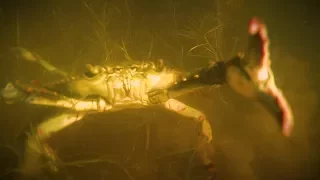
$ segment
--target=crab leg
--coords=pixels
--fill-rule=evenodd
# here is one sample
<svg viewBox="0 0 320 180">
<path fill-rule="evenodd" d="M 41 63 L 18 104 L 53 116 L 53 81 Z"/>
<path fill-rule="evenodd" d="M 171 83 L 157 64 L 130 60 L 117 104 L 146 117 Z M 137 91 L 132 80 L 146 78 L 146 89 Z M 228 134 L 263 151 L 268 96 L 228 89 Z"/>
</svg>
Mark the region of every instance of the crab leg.
<svg viewBox="0 0 320 180">
<path fill-rule="evenodd" d="M 41 159 L 43 156 L 47 160 L 46 164 L 50 170 L 54 172 L 58 171 L 56 166 L 57 158 L 52 148 L 47 143 L 48 139 L 51 138 L 54 133 L 58 132 L 67 127 L 80 120 L 84 117 L 85 113 L 69 112 L 70 113 L 65 113 L 52 117 L 41 123 L 37 126 L 35 132 L 29 135 L 27 139 L 26 144 L 24 156 L 24 160 L 21 168 L 24 174 L 36 174 L 41 169 L 43 165 Z"/>
<path fill-rule="evenodd" d="M 1 96 L 5 103 L 9 104 L 21 101 L 30 104 L 42 105 L 58 107 L 65 108 L 70 110 L 73 112 L 66 112 L 62 114 L 52 117 L 41 123 L 36 127 L 36 131 L 29 135 L 26 142 L 26 146 L 22 168 L 22 172 L 25 174 L 36 174 L 41 168 L 41 157 L 45 157 L 48 161 L 49 169 L 53 171 L 57 171 L 57 167 L 54 165 L 58 162 L 54 152 L 47 142 L 50 137 L 55 133 L 60 131 L 65 128 L 80 120 L 84 117 L 86 112 L 95 113 L 111 110 L 112 106 L 107 104 L 103 99 L 93 100 L 79 100 L 72 98 L 65 97 L 52 95 L 48 92 L 44 93 L 42 97 L 37 91 L 31 92 L 26 91 L 23 87 L 18 85 L 14 86 L 12 83 L 8 83 L 6 87 L 1 91 Z"/>
<path fill-rule="evenodd" d="M 212 131 L 211 126 L 209 122 L 204 114 L 198 110 L 187 105 L 177 100 L 174 99 L 170 99 L 163 104 L 165 108 L 169 110 L 177 113 L 185 117 L 191 118 L 199 125 L 197 142 L 196 145 L 195 149 L 197 153 L 197 154 L 204 165 L 208 165 L 212 163 L 212 158 L 213 152 L 211 143 L 212 139 Z"/>
<path fill-rule="evenodd" d="M 41 123 L 36 127 L 36 132 L 29 136 L 26 142 L 26 146 L 24 158 L 24 163 L 22 166 L 22 171 L 26 174 L 36 174 L 41 168 L 41 162 L 39 158 L 44 157 L 48 160 L 47 164 L 50 171 L 56 172 L 58 171 L 57 162 L 57 158 L 53 149 L 48 145 L 47 141 L 51 138 L 53 134 L 62 130 L 76 122 L 84 118 L 87 110 L 98 110 L 96 111 L 91 111 L 91 113 L 98 113 L 102 111 L 102 108 L 98 112 L 99 109 L 97 105 L 93 106 L 90 104 L 91 109 L 84 106 L 86 108 L 77 108 L 80 112 L 75 111 L 63 113 L 56 116 L 52 117 Z M 64 107 L 73 105 L 67 103 Z M 112 109 L 108 106 L 108 110 Z M 107 108 L 103 108 L 104 112 Z M 85 104 L 86 106 L 87 104 L 83 102 L 80 102 Z M 81 110 L 86 110 L 82 112 Z"/>
<path fill-rule="evenodd" d="M 50 106 L 65 108 L 77 111 L 97 111 L 101 112 L 109 110 L 113 107 L 107 103 L 104 99 L 100 98 L 96 100 L 84 100 L 66 97 L 67 96 L 60 96 L 53 94 L 49 91 L 44 88 L 45 92 L 42 96 L 36 92 L 28 92 L 28 88 L 25 90 L 16 86 L 12 83 L 8 83 L 5 88 L 1 92 L 1 96 L 6 103 L 9 104 L 19 101 L 26 102 L 24 103 L 30 104 Z"/>
<path fill-rule="evenodd" d="M 52 106 L 66 108 L 71 109 L 77 111 L 98 111 L 102 112 L 111 109 L 112 106 L 107 104 L 103 99 L 93 100 L 80 100 L 72 98 L 67 98 L 55 100 L 50 98 L 41 97 L 35 96 L 31 96 L 26 99 L 26 102 L 29 104 Z"/>
<path fill-rule="evenodd" d="M 60 69 L 59 69 L 51 64 L 36 53 L 35 52 L 31 52 L 26 49 L 19 47 L 15 47 L 11 49 L 13 53 L 19 57 L 23 58 L 22 59 L 27 61 L 39 63 L 44 69 L 53 74 L 56 74 L 67 78 L 68 74 Z"/>
</svg>

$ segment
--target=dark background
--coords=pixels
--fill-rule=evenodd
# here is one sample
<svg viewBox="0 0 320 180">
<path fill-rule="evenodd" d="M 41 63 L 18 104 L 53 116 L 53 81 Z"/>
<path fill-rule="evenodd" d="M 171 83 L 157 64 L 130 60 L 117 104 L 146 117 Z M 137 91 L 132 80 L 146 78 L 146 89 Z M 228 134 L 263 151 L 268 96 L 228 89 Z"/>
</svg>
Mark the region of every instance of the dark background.
<svg viewBox="0 0 320 180">
<path fill-rule="evenodd" d="M 319 32 L 317 10 L 318 6 L 303 1 L 247 0 L 234 0 L 220 1 L 220 6 L 213 0 L 184 1 L 180 0 L 147 1 L 143 0 L 109 0 L 107 6 L 103 0 L 86 1 L 91 10 L 81 0 L 20 0 L 6 1 L 2 0 L 0 8 L 0 62 L 1 74 L 0 83 L 3 88 L 8 81 L 19 79 L 26 81 L 33 79 L 48 81 L 52 78 L 36 65 L 17 59 L 8 52 L 9 47 L 18 45 L 37 52 L 54 64 L 69 72 L 80 73 L 86 63 L 100 64 L 105 62 L 105 57 L 112 50 L 108 63 L 119 63 L 127 60 L 120 48 L 124 44 L 131 58 L 137 61 L 163 58 L 169 66 L 188 70 L 194 67 L 201 67 L 209 60 L 226 60 L 246 47 L 248 21 L 254 16 L 260 16 L 267 24 L 271 41 L 271 56 L 277 84 L 281 87 L 292 106 L 296 120 L 295 131 L 290 139 L 284 138 L 280 133 L 276 123 L 264 109 L 232 92 L 228 87 L 221 87 L 190 94 L 180 99 L 205 113 L 210 120 L 213 130 L 218 179 L 317 179 L 318 171 L 320 167 L 319 158 L 319 111 L 318 98 L 319 94 L 318 51 Z M 195 138 L 195 125 L 191 121 L 157 107 L 140 110 L 127 110 L 120 112 L 89 117 L 55 135 L 51 142 L 65 162 L 70 175 L 77 179 L 185 179 L 184 175 L 189 171 L 187 164 L 192 157 L 188 154 L 178 153 L 192 148 Z M 60 112 L 50 108 L 15 105 L 7 105 L 0 103 L 1 118 L 0 143 L 21 153 L 24 134 L 31 124 L 35 125 L 45 118 Z M 212 44 L 219 43 L 220 53 L 217 58 L 211 54 L 198 48 L 194 53 L 202 56 L 193 56 L 187 51 L 194 46 L 204 43 L 203 33 L 221 24 L 223 33 L 218 29 L 219 38 L 209 39 Z M 9 179 L 14 177 L 10 174 L 3 175 L 15 166 L 15 156 L 6 148 L 2 148 L 0 178 Z M 102 157 L 114 162 L 83 162 L 82 166 L 76 166 L 80 161 Z M 149 124 L 150 130 L 150 143 L 146 152 L 146 128 Z M 191 33 L 196 36 L 190 38 L 180 35 Z M 201 26 L 200 22 L 206 14 L 208 17 Z M 219 14 L 219 22 L 215 19 Z M 190 179 L 198 179 L 190 175 Z M 99 21 L 105 28 L 99 26 Z M 176 155 L 167 157 L 172 153 Z"/>
</svg>

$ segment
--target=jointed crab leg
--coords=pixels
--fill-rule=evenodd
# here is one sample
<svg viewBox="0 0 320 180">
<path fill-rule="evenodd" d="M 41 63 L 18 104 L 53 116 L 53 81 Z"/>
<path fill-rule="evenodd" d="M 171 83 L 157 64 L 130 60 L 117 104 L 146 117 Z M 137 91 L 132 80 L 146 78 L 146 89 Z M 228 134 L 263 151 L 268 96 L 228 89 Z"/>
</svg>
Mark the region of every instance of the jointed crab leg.
<svg viewBox="0 0 320 180">
<path fill-rule="evenodd" d="M 34 52 L 31 52 L 23 48 L 19 47 L 15 47 L 11 49 L 15 55 L 22 58 L 22 59 L 27 61 L 39 63 L 41 66 L 49 72 L 53 74 L 59 75 L 63 77 L 67 77 L 68 75 L 68 74 L 60 69 L 59 69 L 51 64 L 47 61 L 42 58 L 41 56 Z"/>
<path fill-rule="evenodd" d="M 199 128 L 198 131 L 198 136 L 195 149 L 198 152 L 196 153 L 205 166 L 212 163 L 212 149 L 211 152 L 208 148 L 212 147 L 211 146 L 210 144 L 212 140 L 212 130 L 210 124 L 205 115 L 205 114 L 196 109 L 189 106 L 177 100 L 173 99 L 170 99 L 163 104 L 165 108 L 169 110 L 177 113 L 185 117 L 192 119 L 197 123 Z"/>
<path fill-rule="evenodd" d="M 29 136 L 27 142 L 25 154 L 25 158 L 24 163 L 22 167 L 25 172 L 33 172 L 31 168 L 38 168 L 34 166 L 39 164 L 38 162 L 41 155 L 44 155 L 48 160 L 50 170 L 57 171 L 57 158 L 54 152 L 47 143 L 47 141 L 52 135 L 52 134 L 60 131 L 65 128 L 82 119 L 88 111 L 91 113 L 97 113 L 103 111 L 110 110 L 112 106 L 107 106 L 103 100 L 97 101 L 79 101 L 75 105 L 70 99 L 66 100 L 60 100 L 56 101 L 48 99 L 41 97 L 34 97 L 34 99 L 28 101 L 28 103 L 31 103 L 47 105 L 52 105 L 62 107 L 69 108 L 73 110 L 72 112 L 64 113 L 50 118 L 38 125 L 36 129 L 36 133 Z"/>
<path fill-rule="evenodd" d="M 107 103 L 104 99 L 100 98 L 93 100 L 84 100 L 72 98 L 55 94 L 45 89 L 41 89 L 44 96 L 39 96 L 37 89 L 30 88 L 33 92 L 29 92 L 29 88 L 25 88 L 18 84 L 14 85 L 13 83 L 8 83 L 5 88 L 1 92 L 1 96 L 5 102 L 10 103 L 17 101 L 22 101 L 25 103 L 30 104 L 50 106 L 65 108 L 72 110 L 79 111 L 97 111 L 102 112 L 108 110 L 113 107 Z"/>
<path fill-rule="evenodd" d="M 64 113 L 48 119 L 43 122 L 37 126 L 36 133 L 28 137 L 27 143 L 24 163 L 22 167 L 25 172 L 33 172 L 30 168 L 34 168 L 38 163 L 40 155 L 44 155 L 48 160 L 50 170 L 55 171 L 59 170 L 56 168 L 57 163 L 57 158 L 54 152 L 46 142 L 52 135 L 53 133 L 58 132 L 67 127 L 71 125 L 75 122 L 80 120 L 84 117 L 87 112 L 93 113 L 97 113 L 109 110 L 113 107 L 107 105 L 105 101 L 101 99 L 97 101 L 79 101 L 71 98 L 67 99 L 57 100 L 53 100 L 48 98 L 40 97 L 30 97 L 26 103 L 34 104 L 49 105 L 60 107 L 68 108 L 73 110 L 72 112 Z"/>
<path fill-rule="evenodd" d="M 24 173 L 28 173 L 32 174 L 37 171 L 41 169 L 39 166 L 39 162 L 43 156 L 44 156 L 47 161 L 49 168 L 49 170 L 54 171 L 54 172 L 58 170 L 56 166 L 57 164 L 57 158 L 53 149 L 49 146 L 47 142 L 50 137 L 55 133 L 60 131 L 65 128 L 82 119 L 85 115 L 85 113 L 70 112 L 68 113 L 64 113 L 50 118 L 45 121 L 37 126 L 36 131 L 28 136 L 24 157 L 24 160 L 22 166 L 22 170 Z"/>
<path fill-rule="evenodd" d="M 57 168 L 55 167 L 57 159 L 54 152 L 47 143 L 47 140 L 51 137 L 53 133 L 57 132 L 69 126 L 75 122 L 80 120 L 84 117 L 86 112 L 94 113 L 106 111 L 112 109 L 112 106 L 107 104 L 103 99 L 91 100 L 80 100 L 72 98 L 57 96 L 49 92 L 47 92 L 41 96 L 39 95 L 37 90 L 28 93 L 23 87 L 18 85 L 18 83 L 15 87 L 12 83 L 8 83 L 6 87 L 1 91 L 1 97 L 8 103 L 12 103 L 17 101 L 21 101 L 28 104 L 44 105 L 65 108 L 71 110 L 71 112 L 67 112 L 50 118 L 41 123 L 37 126 L 36 131 L 28 136 L 24 158 L 24 163 L 22 166 L 22 171 L 25 173 L 33 173 L 42 167 L 38 167 L 40 158 L 44 155 L 48 159 L 49 167 L 52 171 L 57 171 Z"/>
<path fill-rule="evenodd" d="M 77 111 L 97 111 L 102 112 L 108 110 L 112 108 L 112 106 L 107 104 L 103 99 L 93 100 L 80 100 L 72 98 L 67 98 L 54 100 L 54 99 L 36 96 L 32 96 L 27 98 L 25 102 L 29 104 L 52 106 L 66 108 L 71 109 Z"/>
</svg>

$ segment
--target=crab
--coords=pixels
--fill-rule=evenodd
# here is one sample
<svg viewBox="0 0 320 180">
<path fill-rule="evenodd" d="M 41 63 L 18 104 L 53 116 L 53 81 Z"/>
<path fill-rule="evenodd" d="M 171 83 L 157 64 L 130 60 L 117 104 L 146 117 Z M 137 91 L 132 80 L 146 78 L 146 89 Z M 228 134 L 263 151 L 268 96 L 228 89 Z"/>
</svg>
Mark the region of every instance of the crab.
<svg viewBox="0 0 320 180">
<path fill-rule="evenodd" d="M 4 102 L 8 104 L 22 102 L 29 104 L 65 108 L 65 112 L 45 120 L 36 127 L 36 132 L 27 138 L 23 167 L 23 172 L 32 173 L 36 171 L 34 163 L 41 157 L 46 157 L 50 171 L 59 172 L 59 160 L 53 148 L 49 146 L 47 142 L 53 134 L 81 120 L 88 114 L 103 113 L 124 110 L 130 108 L 145 108 L 155 105 L 161 105 L 166 109 L 177 113 L 189 119 L 193 119 L 199 126 L 198 131 L 198 138 L 195 149 L 203 165 L 209 169 L 213 169 L 212 133 L 209 121 L 201 111 L 175 99 L 180 96 L 202 87 L 217 85 L 228 85 L 236 92 L 246 97 L 259 102 L 272 114 L 282 127 L 282 131 L 285 136 L 290 136 L 293 126 L 293 118 L 291 109 L 284 96 L 274 82 L 274 76 L 270 64 L 269 51 L 268 47 L 269 43 L 266 27 L 259 19 L 253 18 L 249 25 L 249 43 L 247 53 L 239 54 L 230 60 L 222 62 L 210 63 L 206 66 L 191 73 L 181 73 L 165 67 L 163 61 L 124 65 L 87 65 L 87 71 L 79 76 L 72 76 L 52 65 L 36 53 L 19 47 L 13 49 L 16 54 L 26 60 L 38 63 L 49 72 L 64 77 L 60 80 L 55 82 L 42 84 L 37 82 L 23 83 L 19 81 L 9 82 L 1 92 L 1 96 Z"/>
<path fill-rule="evenodd" d="M 2 89 L 1 93 L 2 99 L 5 103 L 10 104 L 22 102 L 26 104 L 64 108 L 64 112 L 53 117 L 46 119 L 36 127 L 36 131 L 27 138 L 22 171 L 28 174 L 38 171 L 34 162 L 41 157 L 45 157 L 48 169 L 52 172 L 58 172 L 59 168 L 59 159 L 53 148 L 49 146 L 48 141 L 54 133 L 58 132 L 67 127 L 91 114 L 119 111 L 130 108 L 145 108 L 155 104 L 149 97 L 147 93 L 152 89 L 164 89 L 175 83 L 181 77 L 181 73 L 168 68 L 164 66 L 163 60 L 159 60 L 154 62 L 129 64 L 125 65 L 98 65 L 86 64 L 86 72 L 78 76 L 72 76 L 55 67 L 36 53 L 20 47 L 15 47 L 12 51 L 23 59 L 40 64 L 45 69 L 51 73 L 62 77 L 63 78 L 55 82 L 43 83 L 33 81 L 26 83 L 18 81 L 10 82 Z M 174 99 L 171 99 L 162 105 L 165 109 L 175 112 L 189 119 L 192 119 L 203 126 L 206 126 L 206 131 L 200 132 L 202 138 L 209 142 L 212 138 L 210 125 L 204 114 L 200 111 Z"/>
</svg>

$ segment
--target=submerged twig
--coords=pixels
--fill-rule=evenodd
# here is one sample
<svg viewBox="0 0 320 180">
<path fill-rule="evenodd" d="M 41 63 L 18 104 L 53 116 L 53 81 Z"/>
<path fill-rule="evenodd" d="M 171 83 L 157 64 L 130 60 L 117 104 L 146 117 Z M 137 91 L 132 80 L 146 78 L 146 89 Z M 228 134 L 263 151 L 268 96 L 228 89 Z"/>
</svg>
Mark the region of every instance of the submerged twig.
<svg viewBox="0 0 320 180">
<path fill-rule="evenodd" d="M 96 20 L 101 27 L 105 30 L 105 26 L 101 21 L 93 10 L 87 3 L 86 1 L 82 0 L 81 0 L 84 5 L 89 11 L 91 14 Z"/>
<path fill-rule="evenodd" d="M 194 149 L 193 152 L 189 160 L 188 168 L 187 175 L 186 179 L 189 180 L 190 178 L 190 173 L 192 162 L 194 159 L 196 151 Z"/>
<path fill-rule="evenodd" d="M 135 180 L 125 167 L 122 166 L 118 163 L 109 159 L 103 158 L 97 158 L 95 159 L 85 160 L 81 160 L 65 163 L 61 164 L 64 166 L 74 166 L 81 167 L 86 164 L 98 163 L 105 162 L 115 165 L 124 171 L 124 172 L 128 177 L 129 179 L 134 180 Z"/>
<path fill-rule="evenodd" d="M 20 17 L 18 16 L 20 16 L 19 12 L 19 8 L 18 7 L 17 12 L 16 19 L 17 17 L 16 22 L 16 31 L 17 35 L 16 40 L 17 41 L 16 44 L 18 47 L 20 44 Z"/>
<path fill-rule="evenodd" d="M 125 163 L 128 162 L 135 151 L 136 148 L 136 144 L 138 139 L 139 131 L 137 131 L 136 134 L 133 147 L 132 148 L 131 154 L 129 155 L 125 161 Z"/>
<path fill-rule="evenodd" d="M 150 46 L 148 53 L 148 59 L 146 60 L 150 60 L 151 58 L 151 56 L 154 44 L 154 38 L 152 35 Z"/>
<path fill-rule="evenodd" d="M 180 151 L 177 151 L 163 155 L 155 158 L 155 160 L 163 159 L 164 158 L 170 156 L 177 155 L 178 154 L 182 154 L 188 152 L 195 151 L 195 148 L 191 148 L 187 149 L 184 149 Z"/>
<path fill-rule="evenodd" d="M 125 44 L 123 40 L 123 38 L 121 38 L 121 42 L 122 46 L 120 48 L 124 53 L 126 59 L 132 61 L 134 60 L 130 57 L 130 56 L 128 52 Z"/>
<path fill-rule="evenodd" d="M 151 130 L 150 125 L 149 123 L 146 123 L 145 128 L 146 126 L 146 133 L 145 148 L 145 153 L 146 157 L 149 149 L 150 141 L 150 128 Z"/>
</svg>

